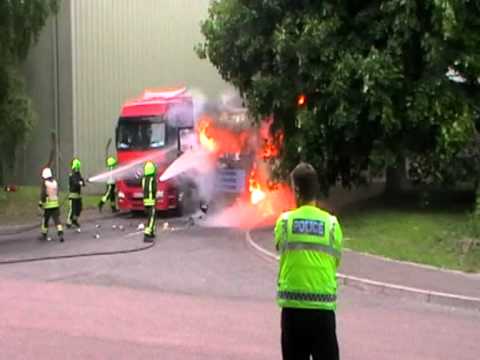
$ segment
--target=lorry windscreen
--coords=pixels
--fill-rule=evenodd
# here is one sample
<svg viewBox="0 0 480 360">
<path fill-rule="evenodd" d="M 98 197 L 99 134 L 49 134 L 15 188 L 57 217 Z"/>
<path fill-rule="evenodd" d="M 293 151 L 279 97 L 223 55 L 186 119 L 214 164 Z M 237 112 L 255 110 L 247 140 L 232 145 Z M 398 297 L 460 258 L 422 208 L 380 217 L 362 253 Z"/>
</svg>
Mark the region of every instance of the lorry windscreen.
<svg viewBox="0 0 480 360">
<path fill-rule="evenodd" d="M 159 148 L 166 146 L 166 123 L 161 117 L 151 116 L 143 116 L 139 117 L 122 117 L 119 119 L 116 134 L 116 142 L 118 150 Z"/>
</svg>

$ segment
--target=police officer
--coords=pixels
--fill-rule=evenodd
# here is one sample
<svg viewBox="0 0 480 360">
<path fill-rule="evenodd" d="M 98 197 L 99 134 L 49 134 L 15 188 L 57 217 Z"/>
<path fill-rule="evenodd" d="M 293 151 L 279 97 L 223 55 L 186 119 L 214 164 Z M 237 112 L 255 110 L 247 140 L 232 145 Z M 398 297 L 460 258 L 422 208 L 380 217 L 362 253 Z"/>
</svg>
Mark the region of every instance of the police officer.
<svg viewBox="0 0 480 360">
<path fill-rule="evenodd" d="M 53 178 L 53 174 L 51 169 L 47 167 L 42 170 L 42 178 L 41 191 L 39 205 L 44 211 L 41 229 L 41 235 L 40 239 L 47 240 L 49 221 L 52 217 L 57 229 L 58 237 L 61 243 L 64 241 L 63 234 L 63 228 L 60 219 L 60 215 L 58 191 L 58 182 Z"/>
<path fill-rule="evenodd" d="M 336 218 L 316 205 L 316 196 L 318 189 L 318 179 L 316 171 L 310 164 L 300 163 L 293 171 L 291 175 L 292 184 L 294 188 L 298 207 L 291 211 L 283 213 L 277 221 L 274 232 L 276 248 L 280 253 L 278 280 L 277 303 L 282 308 L 281 317 L 281 341 L 283 360 L 309 360 L 311 355 L 313 359 L 339 359 L 335 314 L 337 295 L 336 271 L 340 263 L 342 243 L 342 230 Z"/>
<path fill-rule="evenodd" d="M 118 210 L 116 206 L 115 186 L 115 182 L 114 178 L 111 174 L 107 181 L 107 186 L 106 191 L 104 195 L 101 199 L 98 205 L 99 211 L 101 212 L 104 204 L 109 200 L 111 206 L 112 212 L 117 212 Z M 117 162 L 115 158 L 111 156 L 107 158 L 107 167 L 110 172 L 114 170 L 117 164 Z"/>
<path fill-rule="evenodd" d="M 145 211 L 148 217 L 148 222 L 145 228 L 144 233 L 144 242 L 153 242 L 155 237 L 156 217 L 155 204 L 156 206 L 156 167 L 154 163 L 150 161 L 147 161 L 144 166 L 144 176 L 142 179 L 142 184 L 144 196 L 144 205 Z"/>
<path fill-rule="evenodd" d="M 69 176 L 69 210 L 66 225 L 69 229 L 73 225 L 80 229 L 80 225 L 78 221 L 80 215 L 82 210 L 82 206 L 81 187 L 85 186 L 85 182 L 80 172 L 81 167 L 81 163 L 78 158 L 74 158 L 71 163 L 71 167 L 72 171 Z"/>
</svg>

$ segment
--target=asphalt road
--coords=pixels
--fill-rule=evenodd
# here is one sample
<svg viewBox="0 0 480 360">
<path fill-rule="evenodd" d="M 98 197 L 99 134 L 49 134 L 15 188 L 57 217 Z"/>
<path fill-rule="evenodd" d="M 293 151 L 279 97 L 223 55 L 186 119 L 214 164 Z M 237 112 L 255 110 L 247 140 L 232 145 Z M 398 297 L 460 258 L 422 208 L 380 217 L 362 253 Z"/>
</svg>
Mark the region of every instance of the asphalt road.
<svg viewBox="0 0 480 360">
<path fill-rule="evenodd" d="M 274 303 L 276 264 L 260 257 L 246 244 L 244 234 L 240 231 L 189 226 L 185 219 L 168 220 L 168 230 L 159 230 L 156 246 L 147 250 L 129 254 L 78 258 L 27 263 L 0 266 L 0 358 L 12 359 L 280 359 L 279 310 Z M 337 321 L 342 359 L 479 359 L 480 313 L 438 306 L 366 292 L 354 288 L 346 287 L 341 289 Z M 99 221 L 100 229 L 94 223 L 86 224 L 80 234 L 67 230 L 65 244 L 54 241 L 43 243 L 35 239 L 36 231 L 0 238 L 0 261 L 5 260 L 142 248 L 142 234 L 135 230 L 141 219 L 122 218 Z M 159 228 L 163 229 L 165 220 L 159 219 Z M 124 226 L 124 231 L 118 230 L 118 225 Z M 100 238 L 93 237 L 98 231 Z"/>
</svg>

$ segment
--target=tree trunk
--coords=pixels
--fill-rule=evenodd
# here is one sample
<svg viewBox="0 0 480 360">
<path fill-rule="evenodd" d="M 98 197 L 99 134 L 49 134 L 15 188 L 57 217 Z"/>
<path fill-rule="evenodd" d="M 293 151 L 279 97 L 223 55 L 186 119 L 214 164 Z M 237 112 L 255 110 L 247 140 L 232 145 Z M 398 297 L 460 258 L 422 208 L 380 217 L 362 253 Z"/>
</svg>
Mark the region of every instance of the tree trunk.
<svg viewBox="0 0 480 360">
<path fill-rule="evenodd" d="M 3 186 L 4 184 L 4 162 L 2 161 L 0 161 L 0 186 Z"/>
<path fill-rule="evenodd" d="M 406 162 L 404 157 L 401 157 L 394 166 L 387 167 L 386 172 L 386 181 L 385 194 L 388 196 L 394 196 L 399 194 L 403 189 L 407 179 L 406 174 Z"/>
<path fill-rule="evenodd" d="M 480 183 L 478 180 L 476 183 L 475 202 L 474 216 L 477 222 L 480 218 Z"/>
</svg>

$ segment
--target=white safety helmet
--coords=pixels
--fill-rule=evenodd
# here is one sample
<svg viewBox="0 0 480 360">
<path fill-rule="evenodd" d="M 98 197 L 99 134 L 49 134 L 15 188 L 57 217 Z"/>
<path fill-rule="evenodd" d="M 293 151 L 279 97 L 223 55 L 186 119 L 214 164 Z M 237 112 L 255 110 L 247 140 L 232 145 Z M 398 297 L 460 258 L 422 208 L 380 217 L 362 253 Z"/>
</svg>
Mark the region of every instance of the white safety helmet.
<svg viewBox="0 0 480 360">
<path fill-rule="evenodd" d="M 42 175 L 41 175 L 43 179 L 49 179 L 49 178 L 53 177 L 52 171 L 51 169 L 47 167 L 42 170 Z"/>
</svg>

